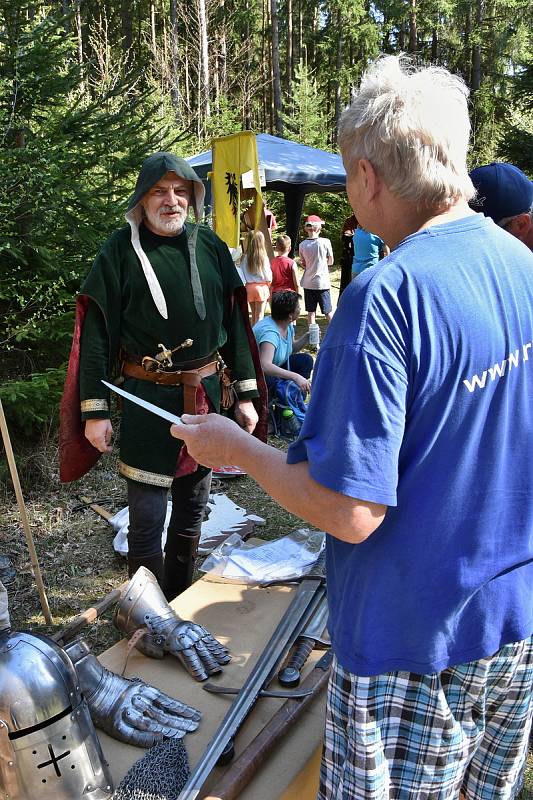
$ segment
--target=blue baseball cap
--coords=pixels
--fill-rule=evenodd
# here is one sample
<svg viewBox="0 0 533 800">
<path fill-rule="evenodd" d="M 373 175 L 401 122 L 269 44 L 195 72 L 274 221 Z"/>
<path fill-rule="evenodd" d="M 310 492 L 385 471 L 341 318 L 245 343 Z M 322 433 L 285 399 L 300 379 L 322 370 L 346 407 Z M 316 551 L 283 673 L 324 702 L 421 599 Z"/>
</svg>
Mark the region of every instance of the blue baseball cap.
<svg viewBox="0 0 533 800">
<path fill-rule="evenodd" d="M 471 208 L 476 211 L 482 211 L 484 215 L 492 218 L 497 224 L 502 220 L 529 211 L 533 205 L 533 182 L 517 167 L 511 164 L 499 162 L 494 162 L 488 165 L 478 167 L 470 172 L 470 177 L 477 192 L 477 196 L 470 202 Z"/>
</svg>

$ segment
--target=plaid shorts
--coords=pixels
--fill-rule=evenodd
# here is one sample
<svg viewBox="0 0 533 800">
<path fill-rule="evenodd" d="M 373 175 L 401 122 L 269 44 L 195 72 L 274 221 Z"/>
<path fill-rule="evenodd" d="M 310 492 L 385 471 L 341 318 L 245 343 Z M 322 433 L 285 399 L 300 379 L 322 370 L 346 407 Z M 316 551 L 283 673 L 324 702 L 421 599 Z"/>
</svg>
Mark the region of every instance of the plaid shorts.
<svg viewBox="0 0 533 800">
<path fill-rule="evenodd" d="M 344 670 L 335 658 L 329 685 L 324 746 L 318 800 L 458 800 L 461 789 L 468 800 L 512 800 L 518 788 L 520 773 L 526 757 L 532 710 L 533 674 L 533 642 L 532 638 L 505 646 L 492 657 L 449 668 L 440 673 L 424 675 L 400 671 L 369 677 L 358 677 Z"/>
</svg>

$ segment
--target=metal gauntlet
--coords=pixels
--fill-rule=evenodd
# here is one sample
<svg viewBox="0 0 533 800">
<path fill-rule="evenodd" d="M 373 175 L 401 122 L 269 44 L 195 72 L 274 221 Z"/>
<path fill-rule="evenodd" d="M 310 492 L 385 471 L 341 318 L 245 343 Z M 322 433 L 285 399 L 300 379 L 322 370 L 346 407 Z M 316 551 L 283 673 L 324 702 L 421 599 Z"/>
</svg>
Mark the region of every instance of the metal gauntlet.
<svg viewBox="0 0 533 800">
<path fill-rule="evenodd" d="M 229 651 L 202 626 L 180 618 L 167 602 L 153 574 L 144 567 L 140 567 L 124 590 L 118 604 L 114 619 L 115 626 L 125 634 L 130 634 L 141 628 L 145 628 L 147 632 L 135 645 L 139 650 L 150 657 L 161 658 L 168 652 L 177 657 L 196 680 L 205 680 L 208 676 L 221 671 L 221 665 L 228 663 L 231 658 Z"/>
<path fill-rule="evenodd" d="M 181 738 L 188 732 L 195 730 L 198 726 L 201 715 L 197 710 L 172 698 L 138 678 L 125 678 L 105 668 L 91 652 L 86 642 L 81 638 L 63 648 L 75 666 L 81 689 L 87 701 L 93 723 L 115 739 L 141 747 L 149 747 L 164 738 Z"/>
</svg>

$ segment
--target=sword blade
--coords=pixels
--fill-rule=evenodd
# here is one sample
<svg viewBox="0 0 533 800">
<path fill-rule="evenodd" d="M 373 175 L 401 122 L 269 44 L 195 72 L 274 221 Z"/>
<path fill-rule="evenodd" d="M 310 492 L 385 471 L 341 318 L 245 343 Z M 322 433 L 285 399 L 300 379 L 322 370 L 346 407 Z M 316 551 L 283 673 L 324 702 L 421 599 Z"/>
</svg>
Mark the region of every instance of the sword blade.
<svg viewBox="0 0 533 800">
<path fill-rule="evenodd" d="M 138 405 L 148 411 L 160 417 L 173 424 L 182 425 L 184 424 L 180 417 L 134 395 L 102 379 L 102 383 L 112 391 L 120 395 L 126 399 Z"/>
<path fill-rule="evenodd" d="M 326 646 L 330 646 L 331 642 L 327 631 L 328 613 L 328 605 L 327 596 L 324 595 L 314 615 L 311 619 L 307 627 L 301 632 L 300 637 L 312 639 L 317 642 Z"/>
</svg>

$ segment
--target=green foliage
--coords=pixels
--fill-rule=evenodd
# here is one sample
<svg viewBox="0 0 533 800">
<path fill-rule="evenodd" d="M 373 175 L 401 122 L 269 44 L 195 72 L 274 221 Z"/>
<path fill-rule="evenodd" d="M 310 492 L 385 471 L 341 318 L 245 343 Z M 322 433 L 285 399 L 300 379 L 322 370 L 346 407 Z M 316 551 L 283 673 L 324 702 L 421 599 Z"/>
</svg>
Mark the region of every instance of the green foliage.
<svg viewBox="0 0 533 800">
<path fill-rule="evenodd" d="M 288 111 L 282 115 L 285 128 L 285 137 L 297 142 L 310 146 L 323 149 L 327 147 L 328 135 L 328 124 L 316 81 L 304 65 L 300 62 L 295 69 L 295 78 L 291 86 L 291 99 Z"/>
<path fill-rule="evenodd" d="M 39 375 L 30 380 L 26 397 L 18 381 L 10 394 L 10 383 L 3 390 L 9 398 L 20 396 L 20 405 L 37 403 L 38 391 L 43 388 L 42 413 L 35 407 L 28 416 L 34 425 L 54 411 L 55 383 L 47 378 L 47 367 L 55 368 L 66 362 L 71 330 L 71 310 L 74 296 L 101 243 L 119 222 L 141 160 L 150 152 L 170 146 L 173 140 L 158 115 L 157 99 L 137 90 L 137 75 L 131 74 L 94 86 L 91 94 L 83 89 L 84 74 L 75 59 L 76 41 L 65 32 L 64 20 L 51 14 L 31 20 L 18 3 L 0 9 L 0 276 L 0 344 L 7 357 L 10 377 L 20 377 L 10 351 L 23 346 Z M 17 402 L 8 402 L 8 411 L 16 416 Z"/>
<path fill-rule="evenodd" d="M 223 136 L 242 131 L 243 127 L 241 112 L 226 95 L 220 95 L 218 99 L 218 103 L 213 115 L 206 120 L 207 139 Z"/>
<path fill-rule="evenodd" d="M 33 435 L 38 432 L 43 424 L 49 421 L 57 410 L 63 387 L 65 376 L 65 368 L 49 369 L 43 372 L 31 375 L 28 379 L 12 380 L 0 387 L 0 396 L 6 417 L 14 424 L 14 431 L 27 436 Z"/>
<path fill-rule="evenodd" d="M 514 103 L 508 115 L 508 129 L 501 135 L 498 147 L 498 157 L 518 166 L 531 176 L 533 176 L 533 63 L 531 62 L 517 75 L 513 89 L 513 97 Z"/>
<path fill-rule="evenodd" d="M 497 154 L 499 159 L 507 161 L 518 166 L 530 176 L 533 176 L 533 112 L 525 110 L 520 111 L 515 109 L 510 118 L 511 126 L 500 140 Z"/>
</svg>

